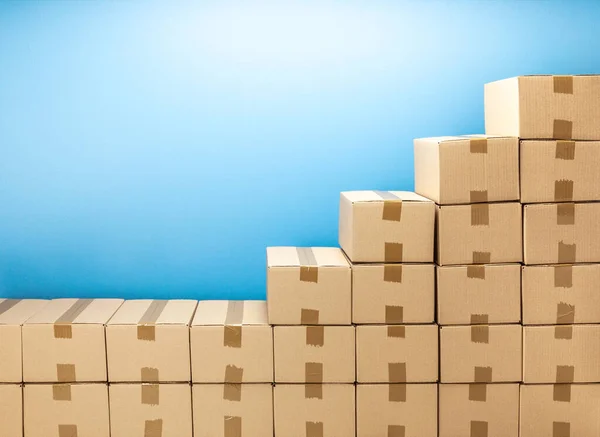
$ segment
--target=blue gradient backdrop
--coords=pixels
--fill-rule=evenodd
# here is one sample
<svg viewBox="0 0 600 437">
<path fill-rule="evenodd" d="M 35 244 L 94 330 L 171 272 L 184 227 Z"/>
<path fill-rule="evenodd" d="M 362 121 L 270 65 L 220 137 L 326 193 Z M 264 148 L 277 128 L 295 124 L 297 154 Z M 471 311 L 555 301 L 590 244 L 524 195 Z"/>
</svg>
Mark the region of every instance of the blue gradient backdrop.
<svg viewBox="0 0 600 437">
<path fill-rule="evenodd" d="M 304 0 L 267 2 L 245 1 L 231 2 L 1 2 L 0 11 L 0 294 L 9 297 L 89 296 L 223 298 L 264 298 L 266 245 L 337 245 L 338 192 L 356 189 L 413 189 L 412 141 L 413 137 L 483 132 L 483 83 L 509 76 L 536 73 L 584 73 L 600 71 L 600 2 L 575 1 L 469 1 L 433 2 Z"/>
</svg>

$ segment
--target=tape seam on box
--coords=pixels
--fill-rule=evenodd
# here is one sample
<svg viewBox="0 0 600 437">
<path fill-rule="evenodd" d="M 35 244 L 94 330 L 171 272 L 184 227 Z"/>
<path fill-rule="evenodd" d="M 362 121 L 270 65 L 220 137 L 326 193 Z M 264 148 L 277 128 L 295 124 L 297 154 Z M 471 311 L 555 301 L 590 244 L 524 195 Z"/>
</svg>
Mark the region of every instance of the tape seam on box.
<svg viewBox="0 0 600 437">
<path fill-rule="evenodd" d="M 161 437 L 163 429 L 163 419 L 155 419 L 153 420 L 145 420 L 144 433 L 144 437 Z"/>
<path fill-rule="evenodd" d="M 317 325 L 319 322 L 319 312 L 318 310 L 302 308 L 301 311 L 301 325 Z"/>
<path fill-rule="evenodd" d="M 4 301 L 0 302 L 0 315 L 1 315 L 9 310 L 18 304 L 23 299 L 5 299 Z"/>
<path fill-rule="evenodd" d="M 402 383 L 403 384 L 389 384 L 388 395 L 388 402 L 406 402 L 407 398 L 407 385 Z"/>
<path fill-rule="evenodd" d="M 403 323 L 403 313 L 404 309 L 403 306 L 391 305 L 385 305 L 385 323 L 390 324 Z"/>
<path fill-rule="evenodd" d="M 78 299 L 54 322 L 54 337 L 60 339 L 72 339 L 72 324 L 75 320 L 93 301 L 93 299 Z"/>
<path fill-rule="evenodd" d="M 224 325 L 223 347 L 242 348 L 243 331 L 242 327 L 244 314 L 244 301 L 228 301 L 227 310 Z"/>
<path fill-rule="evenodd" d="M 59 437 L 78 437 L 78 432 L 77 425 L 71 424 L 59 424 L 58 427 L 58 433 Z"/>
<path fill-rule="evenodd" d="M 141 384 L 141 403 L 147 405 L 159 405 L 160 401 L 160 388 L 159 384 Z"/>
<path fill-rule="evenodd" d="M 156 337 L 155 328 L 155 324 L 169 302 L 165 300 L 153 300 L 138 322 L 137 333 L 138 340 L 149 341 L 155 341 Z"/>
<path fill-rule="evenodd" d="M 384 264 L 383 268 L 384 274 L 384 279 L 383 277 L 384 282 L 402 283 L 403 272 L 403 268 L 402 264 Z"/>
<path fill-rule="evenodd" d="M 244 384 L 238 383 L 224 383 L 223 386 L 223 399 L 236 402 L 241 402 L 242 394 L 242 385 Z"/>
<path fill-rule="evenodd" d="M 568 288 L 572 288 L 573 284 L 573 265 L 561 265 L 559 266 L 554 266 L 554 287 Z"/>
<path fill-rule="evenodd" d="M 467 277 L 473 279 L 481 279 L 485 280 L 486 276 L 486 270 L 484 265 L 468 265 L 466 269 L 467 273 Z"/>
<path fill-rule="evenodd" d="M 566 160 L 575 160 L 575 145 L 576 145 L 575 141 L 569 141 L 559 140 L 556 142 L 555 155 L 555 159 Z"/>
<path fill-rule="evenodd" d="M 224 437 L 242 437 L 242 417 L 236 416 L 224 415 Z"/>
<path fill-rule="evenodd" d="M 55 384 L 52 386 L 53 394 L 53 400 L 60 401 L 72 401 L 72 389 L 70 384 Z"/>
<path fill-rule="evenodd" d="M 320 347 L 324 346 L 324 326 L 306 326 L 306 345 L 311 346 Z"/>
<path fill-rule="evenodd" d="M 299 279 L 302 282 L 318 283 L 318 277 L 319 269 L 314 252 L 312 248 L 302 247 L 297 247 L 296 249 L 299 261 L 300 268 Z"/>
<path fill-rule="evenodd" d="M 324 437 L 324 426 L 323 422 L 318 422 L 306 421 L 305 424 L 305 433 L 306 437 Z"/>
<path fill-rule="evenodd" d="M 401 221 L 403 201 L 399 197 L 392 193 L 388 191 L 374 191 L 383 201 L 383 205 L 382 220 L 389 221 Z"/>
<path fill-rule="evenodd" d="M 471 216 L 471 226 L 489 226 L 489 204 L 482 203 L 484 204 L 470 204 Z"/>
<path fill-rule="evenodd" d="M 388 424 L 387 435 L 387 437 L 405 437 L 406 433 L 406 430 L 404 425 L 402 425 Z"/>
</svg>

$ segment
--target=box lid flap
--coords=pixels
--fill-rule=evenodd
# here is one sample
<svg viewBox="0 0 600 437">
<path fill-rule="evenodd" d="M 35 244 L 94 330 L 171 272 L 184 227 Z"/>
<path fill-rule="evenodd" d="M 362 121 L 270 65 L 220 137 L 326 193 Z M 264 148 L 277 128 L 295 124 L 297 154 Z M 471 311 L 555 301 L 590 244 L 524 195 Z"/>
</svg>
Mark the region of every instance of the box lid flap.
<svg viewBox="0 0 600 437">
<path fill-rule="evenodd" d="M 403 191 L 349 191 L 340 193 L 352 203 L 361 202 L 382 202 L 388 200 L 399 200 L 405 202 L 433 202 L 430 200 L 413 192 Z"/>
<path fill-rule="evenodd" d="M 253 300 L 241 301 L 211 300 L 199 302 L 192 325 L 197 326 L 232 325 L 268 325 L 266 301 Z"/>
<path fill-rule="evenodd" d="M 284 267 L 305 266 L 328 267 L 351 267 L 347 260 L 341 249 L 337 248 L 323 247 L 302 248 L 298 247 L 267 247 L 267 263 L 268 267 Z"/>
<path fill-rule="evenodd" d="M 127 300 L 124 303 L 109 321 L 107 325 L 189 325 L 194 314 L 197 304 L 197 300 Z"/>
<path fill-rule="evenodd" d="M 48 300 L 28 299 L 0 299 L 0 325 L 21 325 L 24 323 L 37 312 L 43 308 L 49 301 Z"/>
<path fill-rule="evenodd" d="M 33 324 L 106 324 L 112 316 L 123 303 L 123 299 L 56 299 L 51 301 L 25 323 L 26 325 Z"/>
</svg>

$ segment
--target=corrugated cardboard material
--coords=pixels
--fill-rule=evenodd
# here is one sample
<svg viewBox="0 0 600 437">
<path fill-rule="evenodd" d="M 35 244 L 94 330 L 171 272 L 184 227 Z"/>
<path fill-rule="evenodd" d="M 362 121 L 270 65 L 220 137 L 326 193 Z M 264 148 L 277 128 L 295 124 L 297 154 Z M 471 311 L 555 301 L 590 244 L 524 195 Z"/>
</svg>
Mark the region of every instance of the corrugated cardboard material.
<svg viewBox="0 0 600 437">
<path fill-rule="evenodd" d="M 274 408 L 275 436 L 280 437 L 346 437 L 355 435 L 355 385 L 344 384 L 302 385 L 276 384 L 274 390 Z"/>
<path fill-rule="evenodd" d="M 384 437 L 393 436 L 416 437 L 437 437 L 438 407 L 438 390 L 436 384 L 359 384 L 356 388 L 357 420 L 357 437 Z"/>
<path fill-rule="evenodd" d="M 597 166 L 600 161 L 600 141 L 551 141 L 521 141 L 520 175 L 521 179 L 521 203 L 578 201 L 600 200 L 600 173 Z"/>
<path fill-rule="evenodd" d="M 518 436 L 519 420 L 519 384 L 440 384 L 439 389 L 440 404 L 439 427 L 439 437 L 509 437 Z M 544 437 L 550 437 L 550 434 Z"/>
<path fill-rule="evenodd" d="M 600 139 L 600 76 L 592 75 L 583 76 L 521 76 L 485 84 L 485 130 L 488 135 L 508 135 L 528 139 L 564 139 L 591 140 Z"/>
<path fill-rule="evenodd" d="M 24 388 L 24 436 L 29 437 L 110 437 L 109 417 L 108 388 L 106 384 L 26 384 Z"/>
<path fill-rule="evenodd" d="M 561 203 L 557 204 L 533 204 L 524 206 L 524 260 L 526 264 L 554 264 L 600 262 L 600 203 Z"/>
<path fill-rule="evenodd" d="M 429 325 L 362 325 L 356 327 L 357 381 L 361 383 L 402 382 L 436 382 L 438 378 L 438 327 L 434 324 Z"/>
<path fill-rule="evenodd" d="M 525 383 L 583 383 L 600 382 L 600 325 L 562 325 L 558 326 L 524 326 L 523 347 L 523 371 Z"/>
<path fill-rule="evenodd" d="M 341 193 L 339 219 L 339 244 L 352 262 L 433 262 L 434 225 L 435 215 L 434 203 L 430 200 L 411 192 L 395 191 L 353 191 Z"/>
<path fill-rule="evenodd" d="M 560 384 L 558 385 L 521 385 L 520 437 L 579 436 L 600 436 L 600 384 Z"/>
<path fill-rule="evenodd" d="M 190 360 L 190 337 L 189 328 L 197 303 L 193 300 L 128 300 L 119 309 L 108 323 L 106 330 L 108 362 L 108 377 L 110 382 L 187 382 L 191 381 Z"/>
<path fill-rule="evenodd" d="M 446 266 L 437 268 L 437 274 L 438 324 L 443 325 L 463 325 L 487 323 L 491 324 L 504 323 L 519 323 L 521 316 L 521 264 L 499 264 L 494 265 Z"/>
<path fill-rule="evenodd" d="M 41 300 L 0 299 L 0 383 L 19 383 L 23 381 L 22 372 L 22 327 L 23 323 L 44 306 L 49 301 Z"/>
<path fill-rule="evenodd" d="M 355 381 L 355 328 L 351 326 L 274 326 L 275 382 L 288 383 L 349 383 Z"/>
<path fill-rule="evenodd" d="M 441 265 L 505 263 L 522 262 L 522 237 L 521 204 L 509 202 L 499 203 L 446 206 L 437 207 L 438 220 L 437 263 Z"/>
<path fill-rule="evenodd" d="M 433 200 L 439 205 L 466 204 L 484 202 L 519 201 L 519 140 L 515 137 L 493 137 L 482 135 L 471 135 L 469 136 L 451 136 L 414 139 L 415 169 L 415 191 L 419 194 Z"/>
<path fill-rule="evenodd" d="M 23 399 L 22 394 L 22 389 L 21 385 L 15 384 L 0 384 L 0 436 L 5 437 L 23 437 L 23 418 L 22 403 Z"/>
<path fill-rule="evenodd" d="M 193 382 L 198 383 L 214 382 L 247 383 L 273 382 L 273 329 L 268 323 L 266 301 L 200 301 L 191 328 L 192 372 Z"/>
<path fill-rule="evenodd" d="M 520 382 L 522 378 L 522 325 L 474 325 L 472 326 L 453 326 L 441 327 L 440 332 L 440 371 L 441 383 L 461 383 Z"/>
<path fill-rule="evenodd" d="M 193 389 L 193 397 L 194 437 L 258 437 L 273 436 L 273 388 L 271 384 L 194 384 Z"/>
<path fill-rule="evenodd" d="M 600 323 L 600 264 L 579 264 L 575 265 L 524 266 L 522 276 L 523 324 L 529 325 L 552 324 L 585 324 Z"/>
<path fill-rule="evenodd" d="M 430 323 L 434 322 L 435 294 L 435 268 L 433 264 L 352 264 L 353 300 L 353 324 L 374 324 L 423 323 Z"/>
<path fill-rule="evenodd" d="M 269 323 L 275 325 L 345 325 L 351 323 L 351 272 L 350 265 L 340 248 L 324 248 L 268 247 L 267 252 L 267 298 Z"/>
<path fill-rule="evenodd" d="M 192 399 L 191 388 L 189 384 L 111 384 L 109 389 L 110 395 L 110 409 L 111 437 L 180 437 L 192 435 Z"/>
<path fill-rule="evenodd" d="M 22 328 L 23 338 L 23 376 L 25 382 L 107 382 L 107 361 L 105 335 L 105 325 L 122 303 L 122 299 L 57 299 L 51 301 L 25 323 Z"/>
</svg>

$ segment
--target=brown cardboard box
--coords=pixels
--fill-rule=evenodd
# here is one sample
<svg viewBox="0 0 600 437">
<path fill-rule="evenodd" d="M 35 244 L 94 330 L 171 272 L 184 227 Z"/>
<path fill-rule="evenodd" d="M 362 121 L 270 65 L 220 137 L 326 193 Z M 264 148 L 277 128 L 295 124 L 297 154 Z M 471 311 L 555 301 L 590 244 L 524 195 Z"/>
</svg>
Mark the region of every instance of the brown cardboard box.
<svg viewBox="0 0 600 437">
<path fill-rule="evenodd" d="M 324 248 L 268 247 L 267 252 L 267 298 L 269 323 L 275 325 L 345 325 L 351 323 L 351 272 L 350 265 L 340 248 Z"/>
<path fill-rule="evenodd" d="M 415 191 L 419 194 L 435 201 L 438 205 L 465 204 L 484 202 L 511 201 L 519 201 L 519 140 L 515 137 L 493 137 L 482 135 L 473 135 L 469 136 L 451 136 L 414 139 L 415 169 Z"/>
<path fill-rule="evenodd" d="M 21 385 L 15 384 L 0 384 L 0 436 L 5 437 L 23 437 L 23 418 L 22 403 L 23 399 L 22 394 L 22 389 Z"/>
<path fill-rule="evenodd" d="M 439 429 L 439 437 L 507 437 L 518 436 L 519 420 L 519 384 L 440 384 L 439 389 L 440 404 Z"/>
<path fill-rule="evenodd" d="M 567 139 L 589 140 L 600 139 L 600 76 L 592 75 L 583 76 L 521 76 L 485 84 L 485 130 L 488 135 L 508 135 L 529 139 Z"/>
<path fill-rule="evenodd" d="M 119 299 L 57 299 L 51 301 L 25 323 L 22 328 L 23 338 L 23 376 L 25 382 L 107 382 L 107 367 L 105 333 L 105 325 L 124 301 Z"/>
<path fill-rule="evenodd" d="M 23 381 L 22 368 L 22 327 L 23 323 L 44 306 L 49 301 L 41 300 L 0 299 L 0 383 L 19 383 Z"/>
<path fill-rule="evenodd" d="M 351 326 L 274 326 L 275 383 L 350 383 L 355 381 L 355 328 Z"/>
<path fill-rule="evenodd" d="M 340 193 L 339 231 L 339 244 L 352 262 L 433 262 L 434 225 L 435 215 L 434 203 L 430 200 L 411 192 L 395 191 L 353 191 Z"/>
<path fill-rule="evenodd" d="M 190 359 L 190 337 L 189 328 L 197 303 L 193 300 L 128 300 L 121 306 L 108 323 L 106 330 L 108 365 L 108 377 L 110 382 L 191 382 Z"/>
<path fill-rule="evenodd" d="M 440 328 L 441 383 L 461 383 L 520 382 L 522 378 L 522 325 L 474 325 L 472 326 L 449 326 Z"/>
<path fill-rule="evenodd" d="M 362 325 L 356 327 L 356 355 L 357 381 L 361 383 L 402 382 L 436 382 L 438 378 L 438 327 L 434 324 L 429 325 Z"/>
<path fill-rule="evenodd" d="M 191 388 L 189 384 L 111 384 L 109 389 L 110 399 L 110 420 L 111 437 L 180 437 L 192 435 L 192 399 Z"/>
<path fill-rule="evenodd" d="M 355 435 L 355 387 L 351 384 L 310 384 L 306 385 L 292 384 L 276 384 L 274 390 L 274 408 L 275 436 L 280 437 L 347 437 Z"/>
<path fill-rule="evenodd" d="M 533 204 L 524 206 L 524 259 L 526 264 L 552 264 L 600 262 L 600 202 L 598 203 L 570 203 L 548 204 Z"/>
<path fill-rule="evenodd" d="M 521 385 L 520 437 L 577 436 L 600 436 L 600 422 L 599 418 L 600 404 L 600 384 L 560 384 L 556 385 Z"/>
<path fill-rule="evenodd" d="M 523 324 L 528 325 L 555 324 L 592 323 L 600 324 L 600 264 L 578 264 L 575 265 L 524 266 L 522 276 Z"/>
<path fill-rule="evenodd" d="M 597 167 L 600 162 L 600 141 L 535 141 L 521 141 L 520 175 L 521 179 L 521 202 L 526 203 L 600 200 L 600 172 Z"/>
<path fill-rule="evenodd" d="M 447 266 L 437 268 L 437 274 L 438 324 L 443 325 L 461 325 L 488 323 L 519 323 L 521 316 L 521 264 L 491 264 L 489 265 Z"/>
<path fill-rule="evenodd" d="M 435 297 L 435 268 L 433 264 L 352 264 L 353 302 L 353 323 L 360 324 L 432 323 L 434 319 Z"/>
<path fill-rule="evenodd" d="M 109 417 L 108 388 L 106 384 L 26 384 L 24 388 L 24 436 L 32 437 L 110 437 Z"/>
<path fill-rule="evenodd" d="M 271 384 L 193 384 L 194 437 L 265 437 L 273 436 L 273 388 Z"/>
<path fill-rule="evenodd" d="M 521 205 L 517 203 L 483 203 L 481 204 L 446 206 L 437 207 L 438 221 L 437 261 L 439 265 L 506 263 L 522 261 L 522 236 Z"/>
<path fill-rule="evenodd" d="M 416 437 L 437 437 L 438 407 L 438 393 L 437 384 L 360 384 L 356 386 L 357 422 L 357 437 L 386 437 L 393 436 Z"/>
<path fill-rule="evenodd" d="M 523 347 L 523 371 L 525 383 L 581 383 L 600 382 L 600 325 L 563 325 L 559 326 L 524 326 Z"/>
<path fill-rule="evenodd" d="M 267 306 L 265 301 L 200 301 L 191 328 L 192 372 L 193 382 L 198 383 L 212 382 L 217 383 L 227 382 L 232 383 L 273 383 L 273 331 L 267 320 Z"/>
</svg>

